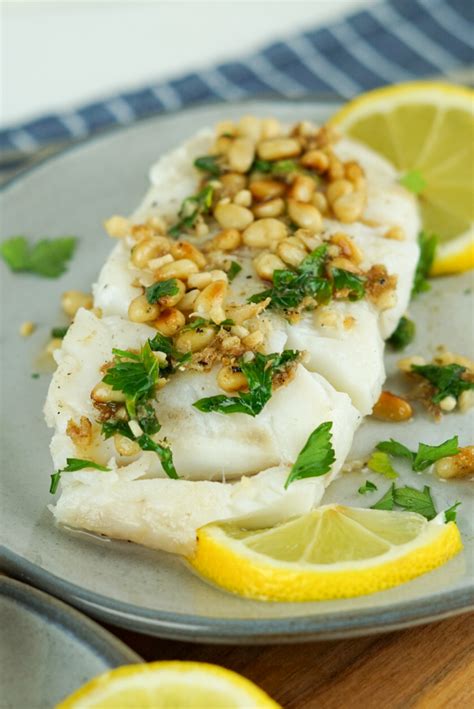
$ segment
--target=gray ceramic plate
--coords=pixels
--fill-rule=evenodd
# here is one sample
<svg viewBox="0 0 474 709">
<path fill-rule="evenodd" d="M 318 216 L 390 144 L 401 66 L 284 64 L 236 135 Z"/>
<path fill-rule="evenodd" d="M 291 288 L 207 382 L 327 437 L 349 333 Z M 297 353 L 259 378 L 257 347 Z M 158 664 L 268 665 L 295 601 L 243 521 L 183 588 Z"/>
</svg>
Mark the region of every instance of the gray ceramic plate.
<svg viewBox="0 0 474 709">
<path fill-rule="evenodd" d="M 48 595 L 15 580 L 4 577 L 0 579 L 0 623 L 3 640 L 0 646 L 0 684 L 2 688 L 1 709 L 44 709 L 55 705 L 86 682 L 107 670 L 126 664 L 142 662 L 141 658 L 110 634 L 80 613 Z"/>
<path fill-rule="evenodd" d="M 422 475 L 418 485 L 431 484 L 440 510 L 457 499 L 464 500 L 459 516 L 467 550 L 442 568 L 401 587 L 372 596 L 328 603 L 278 604 L 247 601 L 212 588 L 190 573 L 179 558 L 125 543 L 99 540 L 89 535 L 57 529 L 48 510 L 51 465 L 48 448 L 50 434 L 43 421 L 41 410 L 50 377 L 31 378 L 37 354 L 48 338 L 51 325 L 60 323 L 59 296 L 67 287 L 88 289 L 112 245 L 101 231 L 102 220 L 111 214 L 131 212 L 147 187 L 147 168 L 156 158 L 202 126 L 244 113 L 275 114 L 286 121 L 308 117 L 323 121 L 335 107 L 316 103 L 257 103 L 241 106 L 211 106 L 154 119 L 85 143 L 40 166 L 10 183 L 3 194 L 3 234 L 52 235 L 75 234 L 81 237 L 80 247 L 67 276 L 51 281 L 1 271 L 5 312 L 3 332 L 3 497 L 2 534 L 4 542 L 3 561 L 10 573 L 22 577 L 94 615 L 119 625 L 166 637 L 219 642 L 273 642 L 355 635 L 406 626 L 464 611 L 474 605 L 472 506 L 468 483 L 444 484 Z M 472 349 L 470 275 L 436 282 L 431 293 L 417 300 L 412 309 L 418 325 L 418 339 L 412 350 L 429 354 L 442 341 L 455 350 L 466 353 Z M 367 453 L 379 439 L 394 436 L 416 447 L 419 440 L 433 444 L 459 432 L 462 444 L 472 443 L 472 418 L 452 414 L 437 426 L 423 416 L 397 429 L 371 421 L 358 432 L 354 455 Z M 350 475 L 331 487 L 330 497 L 365 505 L 373 503 L 355 492 L 361 483 L 358 475 Z M 18 325 L 26 319 L 40 323 L 37 332 L 28 340 L 18 337 Z M 395 357 L 387 356 L 387 367 L 393 372 Z M 378 479 L 380 493 L 387 484 Z"/>
</svg>

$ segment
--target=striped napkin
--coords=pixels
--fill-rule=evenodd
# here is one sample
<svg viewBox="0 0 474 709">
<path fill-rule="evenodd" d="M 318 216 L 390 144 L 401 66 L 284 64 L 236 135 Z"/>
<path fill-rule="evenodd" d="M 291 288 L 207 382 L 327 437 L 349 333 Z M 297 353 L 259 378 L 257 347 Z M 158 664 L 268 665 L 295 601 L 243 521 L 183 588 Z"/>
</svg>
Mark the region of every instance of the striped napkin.
<svg viewBox="0 0 474 709">
<path fill-rule="evenodd" d="M 384 84 L 435 76 L 447 76 L 473 65 L 474 53 L 473 38 L 474 0 L 389 0 L 355 13 L 325 27 L 318 27 L 274 43 L 253 54 L 152 85 L 147 86 L 80 107 L 72 111 L 46 115 L 21 125 L 8 127 L 0 132 L 0 150 L 6 156 L 29 156 L 46 146 L 57 145 L 80 139 L 112 126 L 130 124 L 140 118 L 204 102 L 218 100 L 237 101 L 251 97 L 275 96 L 289 98 L 320 95 L 347 98 Z M 8 157 L 3 165 L 12 164 Z"/>
</svg>

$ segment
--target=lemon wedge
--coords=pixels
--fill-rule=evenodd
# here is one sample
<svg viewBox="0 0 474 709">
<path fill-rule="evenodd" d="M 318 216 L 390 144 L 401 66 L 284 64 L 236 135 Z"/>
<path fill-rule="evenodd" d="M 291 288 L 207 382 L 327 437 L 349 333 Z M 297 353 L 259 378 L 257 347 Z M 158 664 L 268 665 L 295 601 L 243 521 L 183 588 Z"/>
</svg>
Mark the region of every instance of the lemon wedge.
<svg viewBox="0 0 474 709">
<path fill-rule="evenodd" d="M 268 695 L 247 679 L 232 671 L 207 663 L 172 661 L 119 667 L 92 680 L 60 704 L 55 709 L 207 709 L 220 707 L 228 709 L 279 709 L 280 705 L 273 701 Z"/>
<path fill-rule="evenodd" d="M 420 201 L 424 229 L 439 235 L 441 241 L 455 240 L 446 254 L 441 246 L 433 267 L 433 274 L 462 271 L 473 266 L 474 238 L 472 228 L 474 217 L 474 92 L 467 88 L 439 82 L 412 82 L 379 89 L 363 94 L 343 107 L 329 122 L 338 129 L 368 145 L 387 158 L 399 169 L 401 178 L 414 173 L 421 179 L 417 190 Z M 463 235 L 460 242 L 455 238 Z"/>
<path fill-rule="evenodd" d="M 197 550 L 190 563 L 203 576 L 225 589 L 247 597 L 278 601 L 309 601 L 345 598 L 381 591 L 402 583 L 431 570 L 444 563 L 462 548 L 460 534 L 454 522 L 444 523 L 443 514 L 430 521 L 415 513 L 353 508 L 335 504 L 320 507 L 303 516 L 271 528 L 254 530 L 244 529 L 234 522 L 212 523 L 198 530 Z"/>
</svg>

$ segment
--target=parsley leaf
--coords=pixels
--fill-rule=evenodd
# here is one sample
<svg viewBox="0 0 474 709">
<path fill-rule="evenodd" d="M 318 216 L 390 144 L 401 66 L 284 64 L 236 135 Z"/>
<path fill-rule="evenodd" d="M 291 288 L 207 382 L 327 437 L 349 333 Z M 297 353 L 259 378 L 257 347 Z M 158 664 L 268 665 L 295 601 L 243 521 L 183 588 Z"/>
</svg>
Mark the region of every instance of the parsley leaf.
<svg viewBox="0 0 474 709">
<path fill-rule="evenodd" d="M 383 452 L 387 453 L 395 457 L 403 457 L 408 459 L 412 463 L 414 459 L 414 455 L 407 447 L 391 438 L 389 441 L 384 441 L 380 442 L 376 445 L 376 449 Z"/>
<path fill-rule="evenodd" d="M 251 167 L 251 172 L 255 171 L 275 175 L 282 175 L 297 171 L 301 171 L 302 169 L 300 165 L 296 161 L 288 159 L 282 160 L 272 161 L 256 159 Z"/>
<path fill-rule="evenodd" d="M 474 377 L 470 374 L 466 368 L 458 364 L 453 363 L 441 366 L 432 364 L 424 365 L 411 365 L 411 371 L 425 378 L 435 387 L 437 391 L 432 397 L 433 403 L 438 404 L 447 396 L 454 396 L 457 400 L 462 392 L 467 390 L 474 389 Z"/>
<path fill-rule="evenodd" d="M 398 477 L 398 473 L 392 466 L 388 454 L 379 450 L 372 453 L 367 463 L 367 467 L 374 472 L 381 474 L 388 478 L 393 479 Z"/>
<path fill-rule="evenodd" d="M 249 392 L 239 392 L 237 396 L 231 397 L 220 395 L 203 398 L 195 402 L 193 406 L 202 412 L 216 412 L 224 414 L 243 413 L 253 417 L 260 413 L 272 396 L 272 385 L 274 376 L 284 370 L 300 356 L 299 351 L 285 350 L 281 354 L 274 353 L 267 355 L 256 353 L 254 359 L 249 362 L 239 361 L 239 367 L 247 379 Z"/>
<path fill-rule="evenodd" d="M 176 277 L 162 281 L 158 281 L 145 289 L 145 293 L 148 303 L 152 304 L 158 302 L 162 297 L 176 295 L 179 291 Z"/>
<path fill-rule="evenodd" d="M 418 241 L 420 248 L 420 254 L 414 278 L 412 290 L 412 297 L 426 291 L 430 290 L 430 285 L 427 280 L 435 255 L 436 250 L 438 243 L 438 238 L 436 235 L 427 233 L 423 231 L 419 233 Z"/>
<path fill-rule="evenodd" d="M 227 274 L 229 282 L 232 282 L 238 274 L 242 269 L 242 266 L 238 263 L 236 261 L 232 261 L 230 267 L 227 272 Z"/>
<path fill-rule="evenodd" d="M 392 511 L 394 507 L 394 501 L 395 485 L 394 482 L 380 500 L 370 507 L 371 509 L 384 510 L 388 511 Z"/>
<path fill-rule="evenodd" d="M 457 501 L 449 508 L 444 511 L 445 519 L 446 523 L 450 522 L 454 522 L 456 521 L 457 513 L 457 509 L 461 504 L 461 502 Z"/>
<path fill-rule="evenodd" d="M 377 444 L 376 449 L 395 457 L 402 457 L 408 459 L 414 472 L 421 472 L 441 458 L 455 455 L 459 452 L 458 441 L 458 437 L 456 436 L 436 446 L 432 446 L 424 443 L 419 443 L 417 453 L 411 451 L 404 445 L 392 439 L 389 441 L 384 441 Z"/>
<path fill-rule="evenodd" d="M 421 172 L 417 169 L 413 169 L 408 172 L 399 179 L 399 183 L 414 194 L 420 194 L 424 190 L 427 185 L 427 183 Z"/>
<path fill-rule="evenodd" d="M 135 440 L 135 437 L 132 432 L 127 422 L 122 420 L 110 419 L 102 423 L 101 433 L 106 440 L 115 435 L 115 434 L 119 434 L 132 440 Z"/>
<path fill-rule="evenodd" d="M 429 486 L 424 486 L 423 491 L 418 490 L 409 486 L 401 488 L 395 488 L 394 493 L 394 500 L 395 504 L 408 511 L 415 512 L 422 515 L 429 520 L 433 519 L 437 513 L 431 495 Z"/>
<path fill-rule="evenodd" d="M 330 421 L 321 424 L 312 432 L 292 467 L 288 477 L 285 483 L 285 490 L 293 482 L 297 480 L 320 476 L 326 474 L 330 469 L 335 460 L 335 454 L 332 445 L 332 435 L 331 431 L 332 425 Z"/>
<path fill-rule="evenodd" d="M 149 435 L 145 433 L 136 439 L 137 443 L 139 444 L 142 450 L 155 452 L 160 459 L 162 466 L 168 477 L 175 479 L 179 479 L 179 477 L 174 466 L 172 452 L 168 446 L 164 446 L 152 440 Z"/>
<path fill-rule="evenodd" d="M 205 185 L 197 194 L 186 198 L 182 203 L 181 207 L 178 214 L 179 220 L 168 229 L 168 234 L 174 238 L 178 238 L 182 231 L 193 227 L 199 215 L 208 214 L 211 208 L 214 191 L 213 185 Z"/>
<path fill-rule="evenodd" d="M 17 236 L 4 241 L 0 246 L 0 255 L 13 272 L 28 272 L 49 278 L 55 278 L 61 275 L 67 270 L 66 265 L 73 255 L 77 244 L 77 237 L 61 237 L 53 239 L 43 239 L 31 245 L 24 236 Z"/>
<path fill-rule="evenodd" d="M 57 490 L 62 473 L 67 472 L 75 472 L 87 468 L 93 468 L 100 471 L 108 472 L 110 469 L 106 467 L 89 460 L 73 458 L 66 458 L 67 465 L 62 469 L 57 471 L 51 475 L 50 493 L 54 494 Z"/>
<path fill-rule="evenodd" d="M 160 430 L 161 426 L 159 422 L 154 408 L 151 403 L 145 401 L 137 404 L 136 410 L 137 420 L 142 430 L 147 434 L 152 435 L 156 433 Z"/>
<path fill-rule="evenodd" d="M 358 492 L 358 493 L 363 495 L 369 492 L 372 492 L 378 490 L 377 486 L 373 483 L 371 481 L 367 480 L 363 485 L 359 487 Z"/>
<path fill-rule="evenodd" d="M 127 410 L 131 418 L 136 418 L 136 407 L 140 399 L 151 398 L 155 392 L 156 383 L 158 378 L 159 364 L 157 359 L 154 355 L 148 340 L 138 354 L 132 352 L 115 349 L 111 351 L 115 356 L 115 363 L 108 370 L 102 381 L 111 386 L 113 390 L 125 393 Z"/>
<path fill-rule="evenodd" d="M 203 156 L 196 158 L 194 162 L 194 166 L 201 171 L 208 173 L 216 178 L 222 174 L 222 170 L 219 161 L 219 156 L 211 155 Z"/>
<path fill-rule="evenodd" d="M 413 341 L 416 331 L 416 327 L 414 322 L 405 316 L 402 316 L 395 330 L 387 340 L 388 343 L 396 350 L 402 350 Z"/>
<path fill-rule="evenodd" d="M 350 301 L 354 301 L 359 300 L 365 296 L 365 278 L 345 270 L 337 268 L 332 268 L 332 274 L 333 282 L 335 290 L 347 290 L 348 294 L 347 296 Z"/>
<path fill-rule="evenodd" d="M 63 339 L 67 333 L 69 326 L 66 326 L 62 327 L 55 327 L 51 329 L 51 337 L 56 338 Z"/>
</svg>

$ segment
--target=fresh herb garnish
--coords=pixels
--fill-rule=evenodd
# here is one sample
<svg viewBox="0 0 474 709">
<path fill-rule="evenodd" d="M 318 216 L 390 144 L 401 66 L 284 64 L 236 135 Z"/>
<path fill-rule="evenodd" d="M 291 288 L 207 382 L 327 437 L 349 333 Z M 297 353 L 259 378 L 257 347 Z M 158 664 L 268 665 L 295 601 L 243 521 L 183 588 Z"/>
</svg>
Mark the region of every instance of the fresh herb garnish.
<svg viewBox="0 0 474 709">
<path fill-rule="evenodd" d="M 242 269 L 242 266 L 238 263 L 236 261 L 232 261 L 230 266 L 227 272 L 227 274 L 229 282 L 232 282 L 238 274 Z"/>
<path fill-rule="evenodd" d="M 371 509 L 386 510 L 392 510 L 397 506 L 407 511 L 418 513 L 430 520 L 434 518 L 437 513 L 431 495 L 429 486 L 424 486 L 423 490 L 421 491 L 409 486 L 398 488 L 393 484 L 380 500 L 371 507 Z"/>
<path fill-rule="evenodd" d="M 333 268 L 332 271 L 333 284 L 336 291 L 348 291 L 347 298 L 351 301 L 359 300 L 365 296 L 365 283 L 366 279 L 363 277 L 342 269 L 337 268 Z"/>
<path fill-rule="evenodd" d="M 239 392 L 237 396 L 231 397 L 220 395 L 203 398 L 195 402 L 193 406 L 202 412 L 216 412 L 224 414 L 243 413 L 253 417 L 260 413 L 272 396 L 272 385 L 274 376 L 284 370 L 299 357 L 300 352 L 291 350 L 285 350 L 281 353 L 274 353 L 267 355 L 256 353 L 252 361 L 246 362 L 241 358 L 238 366 L 247 379 L 249 392 Z"/>
<path fill-rule="evenodd" d="M 436 391 L 431 399 L 435 404 L 439 404 L 442 400 L 448 396 L 452 396 L 457 400 L 463 391 L 474 389 L 474 377 L 468 372 L 467 368 L 458 364 L 453 363 L 441 366 L 432 364 L 424 365 L 411 365 L 411 371 L 426 379 L 435 387 Z"/>
<path fill-rule="evenodd" d="M 335 453 L 331 443 L 332 439 L 332 422 L 326 422 L 319 425 L 310 435 L 293 466 L 285 483 L 285 490 L 294 481 L 307 478 L 320 476 L 326 474 L 330 469 L 335 460 Z"/>
<path fill-rule="evenodd" d="M 306 257 L 295 271 L 283 269 L 273 271 L 273 287 L 249 297 L 249 302 L 257 303 L 268 298 L 272 299 L 268 307 L 277 309 L 290 310 L 298 307 L 304 299 L 309 297 L 319 302 L 326 302 L 331 299 L 332 285 L 325 275 L 325 263 L 327 255 L 327 245 L 321 245 Z"/>
<path fill-rule="evenodd" d="M 451 506 L 451 507 L 446 510 L 445 511 L 444 516 L 445 514 L 445 521 L 446 523 L 450 522 L 454 522 L 456 521 L 457 513 L 457 509 L 461 504 L 461 502 L 457 501 Z"/>
<path fill-rule="evenodd" d="M 145 433 L 135 439 L 142 450 L 155 452 L 158 456 L 164 470 L 169 477 L 173 479 L 179 479 L 179 477 L 174 466 L 172 452 L 168 446 L 164 446 L 152 440 L 149 435 Z"/>
<path fill-rule="evenodd" d="M 167 356 L 168 360 L 173 360 L 168 362 L 168 368 L 171 367 L 171 373 L 174 369 L 173 365 L 181 366 L 190 360 L 192 356 L 190 352 L 183 353 L 176 349 L 174 346 L 172 338 L 165 336 L 158 332 L 153 338 L 148 340 L 150 347 L 154 352 L 158 351 L 162 352 Z M 166 368 L 164 368 L 163 375 L 167 374 Z"/>
<path fill-rule="evenodd" d="M 175 295 L 179 292 L 179 289 L 176 277 L 162 281 L 158 281 L 145 289 L 145 293 L 148 303 L 153 304 L 158 302 L 163 297 Z"/>
<path fill-rule="evenodd" d="M 55 327 L 51 329 L 51 337 L 56 338 L 63 339 L 67 333 L 69 326 L 65 326 L 61 327 Z"/>
<path fill-rule="evenodd" d="M 138 353 L 116 349 L 112 350 L 114 357 L 114 363 L 108 370 L 102 381 L 111 386 L 113 390 L 120 391 L 125 395 L 127 412 L 131 418 L 136 418 L 136 408 L 138 403 L 154 396 L 159 370 L 159 363 L 152 350 L 148 340 Z"/>
<path fill-rule="evenodd" d="M 194 166 L 201 171 L 209 174 L 215 177 L 221 176 L 222 172 L 221 167 L 219 163 L 219 156 L 210 155 L 208 156 L 203 156 L 196 158 L 194 162 Z"/>
<path fill-rule="evenodd" d="M 93 462 L 94 461 L 74 458 L 66 458 L 67 466 L 57 471 L 51 475 L 50 493 L 54 494 L 57 490 L 62 473 L 69 472 L 75 472 L 87 468 L 92 468 L 101 471 L 107 472 L 111 470 L 106 467 Z"/>
<path fill-rule="evenodd" d="M 414 322 L 405 316 L 402 316 L 395 330 L 387 340 L 388 343 L 396 350 L 402 350 L 413 341 L 416 331 L 416 327 Z"/>
<path fill-rule="evenodd" d="M 417 453 L 411 451 L 404 445 L 392 439 L 378 443 L 376 447 L 378 451 L 381 451 L 394 457 L 402 457 L 408 459 L 414 472 L 421 472 L 440 459 L 445 457 L 449 457 L 459 453 L 458 440 L 458 436 L 453 437 L 436 446 L 432 446 L 424 443 L 419 443 Z"/>
<path fill-rule="evenodd" d="M 282 174 L 286 174 L 297 171 L 302 171 L 302 169 L 298 162 L 289 159 L 283 160 L 271 161 L 256 159 L 252 165 L 250 171 L 253 172 L 259 172 L 276 175 Z"/>
<path fill-rule="evenodd" d="M 178 238 L 182 232 L 193 227 L 199 215 L 208 214 L 211 210 L 214 188 L 208 184 L 201 189 L 198 193 L 185 199 L 182 204 L 178 214 L 179 219 L 175 224 L 168 229 L 168 234 L 174 238 Z"/>
<path fill-rule="evenodd" d="M 376 491 L 378 489 L 376 485 L 370 481 L 368 479 L 363 485 L 358 488 L 358 493 L 362 495 L 364 495 L 370 492 Z"/>
<path fill-rule="evenodd" d="M 31 374 L 31 378 L 36 379 L 38 379 L 40 376 L 40 374 L 36 372 Z"/>
<path fill-rule="evenodd" d="M 367 467 L 374 472 L 381 474 L 388 478 L 393 479 L 398 477 L 398 474 L 391 464 L 388 454 L 379 450 L 372 453 L 367 463 Z"/>
<path fill-rule="evenodd" d="M 433 263 L 438 242 L 438 238 L 436 235 L 427 233 L 423 231 L 418 235 L 418 241 L 420 249 L 420 254 L 415 273 L 411 296 L 413 297 L 420 293 L 428 291 L 431 287 L 427 280 L 430 271 Z"/>
<path fill-rule="evenodd" d="M 145 401 L 137 404 L 136 411 L 137 420 L 144 433 L 151 435 L 155 434 L 160 430 L 161 426 L 159 422 L 153 405 L 149 402 Z"/>
<path fill-rule="evenodd" d="M 427 183 L 421 172 L 417 169 L 413 169 L 405 174 L 399 179 L 399 183 L 414 194 L 420 194 L 424 190 L 427 185 Z"/>
<path fill-rule="evenodd" d="M 73 255 L 77 244 L 77 237 L 61 237 L 53 239 L 43 239 L 31 245 L 24 236 L 17 236 L 9 239 L 0 244 L 0 255 L 13 272 L 27 272 L 50 278 L 55 278 L 63 274 L 67 269 L 67 263 Z"/>
<path fill-rule="evenodd" d="M 121 435 L 131 440 L 135 440 L 135 437 L 131 430 L 127 421 L 120 420 L 116 419 L 110 419 L 103 422 L 101 428 L 101 432 L 104 438 L 104 439 L 108 439 L 117 434 Z"/>
</svg>

